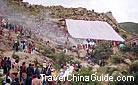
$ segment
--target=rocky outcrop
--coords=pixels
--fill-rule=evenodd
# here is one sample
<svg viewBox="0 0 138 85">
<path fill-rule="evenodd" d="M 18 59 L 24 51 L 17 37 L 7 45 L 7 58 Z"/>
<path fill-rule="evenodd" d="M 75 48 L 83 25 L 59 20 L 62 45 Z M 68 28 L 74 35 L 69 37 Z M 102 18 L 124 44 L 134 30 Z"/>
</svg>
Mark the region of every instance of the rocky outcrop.
<svg viewBox="0 0 138 85">
<path fill-rule="evenodd" d="M 118 29 L 117 21 L 116 21 L 111 12 L 103 13 L 98 13 L 93 10 L 88 10 L 84 8 L 65 8 L 61 6 L 54 6 L 50 7 L 47 7 L 48 10 L 49 8 L 51 12 L 50 15 L 54 18 L 58 18 L 60 19 L 58 23 L 61 28 L 62 26 L 65 27 L 65 19 L 77 19 L 81 20 L 96 21 L 104 21 L 110 24 L 113 28 Z"/>
<path fill-rule="evenodd" d="M 27 9 L 23 11 L 27 11 L 28 10 L 30 12 L 37 12 L 37 15 L 42 14 L 42 11 L 43 13 L 46 9 L 47 11 L 45 12 L 49 12 L 49 14 L 52 18 L 61 19 L 60 21 L 59 19 L 59 25 L 62 29 L 62 25 L 65 29 L 65 26 L 64 19 L 68 19 L 66 18 L 73 19 L 79 19 L 91 21 L 95 21 L 99 20 L 100 21 L 104 21 L 110 24 L 113 28 L 118 29 L 118 25 L 116 24 L 118 24 L 115 18 L 113 17 L 112 12 L 102 13 L 98 13 L 93 10 L 88 10 L 85 8 L 80 7 L 78 8 L 65 8 L 61 6 L 49 6 L 45 7 L 41 5 L 30 5 L 30 4 L 26 2 L 22 2 L 22 0 L 8 0 L 6 1 L 10 1 L 8 2 L 16 4 L 21 7 L 18 8 L 23 8 Z"/>
<path fill-rule="evenodd" d="M 125 59 L 124 62 L 129 65 L 133 64 L 132 63 L 130 59 Z"/>
</svg>

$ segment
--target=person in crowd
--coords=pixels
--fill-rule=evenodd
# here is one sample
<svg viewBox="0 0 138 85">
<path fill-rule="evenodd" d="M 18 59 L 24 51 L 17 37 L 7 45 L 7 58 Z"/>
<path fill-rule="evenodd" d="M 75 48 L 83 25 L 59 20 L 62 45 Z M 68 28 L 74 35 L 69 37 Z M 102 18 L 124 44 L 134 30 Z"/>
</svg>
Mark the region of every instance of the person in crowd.
<svg viewBox="0 0 138 85">
<path fill-rule="evenodd" d="M 0 57 L 0 69 L 2 69 L 2 63 L 1 63 L 3 59 L 4 58 L 1 59 Z"/>
<path fill-rule="evenodd" d="M 7 67 L 6 63 L 7 57 L 5 57 L 3 63 L 4 74 L 8 73 L 7 72 Z"/>
<path fill-rule="evenodd" d="M 19 79 L 21 85 L 25 85 L 26 75 L 22 75 L 24 76 L 18 76 L 20 77 L 20 81 Z"/>
<path fill-rule="evenodd" d="M 34 75 L 32 80 L 32 84 L 30 85 L 42 85 L 42 84 L 41 80 L 37 78 L 37 75 Z"/>
<path fill-rule="evenodd" d="M 104 66 L 105 64 L 105 60 L 103 59 L 102 58 L 99 62 L 100 67 L 101 66 Z"/>
<path fill-rule="evenodd" d="M 7 28 L 6 27 L 7 23 L 6 19 L 2 19 L 1 23 L 2 21 L 1 27 Z"/>
<path fill-rule="evenodd" d="M 43 76 L 44 78 L 42 82 L 42 85 L 48 85 L 46 84 L 45 75 L 43 75 Z"/>
<path fill-rule="evenodd" d="M 4 81 L 3 79 L 1 82 L 2 85 L 5 85 L 6 83 L 5 79 Z"/>
<path fill-rule="evenodd" d="M 15 32 L 15 33 L 19 33 L 18 32 L 20 28 L 19 25 L 16 25 Z"/>
<path fill-rule="evenodd" d="M 27 40 L 24 41 L 24 47 L 23 45 L 24 52 L 28 53 L 28 46 L 29 48 Z"/>
<path fill-rule="evenodd" d="M 46 67 L 43 67 L 41 71 L 41 74 L 46 74 L 46 69 L 47 71 Z"/>
<path fill-rule="evenodd" d="M 1 60 L 1 68 L 5 67 L 4 66 L 4 56 Z"/>
<path fill-rule="evenodd" d="M 53 67 L 51 70 L 51 74 L 55 79 L 57 76 L 57 72 Z"/>
<path fill-rule="evenodd" d="M 31 77 L 27 75 L 26 79 L 25 80 L 25 85 L 32 85 L 32 77 Z"/>
<path fill-rule="evenodd" d="M 12 85 L 20 85 L 19 79 L 17 78 L 15 78 L 11 84 Z"/>
<path fill-rule="evenodd" d="M 11 67 L 11 61 L 9 56 L 8 59 L 6 61 L 6 66 L 8 73 L 10 71 Z"/>
<path fill-rule="evenodd" d="M 82 66 L 81 64 L 77 63 L 75 63 L 75 67 L 79 69 L 79 71 Z"/>
<path fill-rule="evenodd" d="M 51 74 L 51 64 L 49 64 L 46 68 L 46 76 L 52 75 Z"/>
<path fill-rule="evenodd" d="M 42 71 L 41 69 L 41 73 L 46 75 L 47 76 L 51 75 L 51 64 L 50 64 L 46 66 L 43 66 Z"/>
<path fill-rule="evenodd" d="M 46 64 L 46 60 L 44 60 L 43 65 L 44 68 L 46 68 L 47 62 Z"/>
<path fill-rule="evenodd" d="M 27 69 L 27 76 L 32 76 L 34 73 L 34 69 L 31 63 L 30 63 L 28 68 Z"/>
<path fill-rule="evenodd" d="M 21 53 L 23 50 L 23 43 L 21 42 L 19 46 Z"/>
<path fill-rule="evenodd" d="M 49 41 L 46 41 L 46 45 L 50 44 L 49 43 Z"/>
<path fill-rule="evenodd" d="M 35 74 L 38 78 L 39 80 L 40 78 L 40 74 L 39 65 L 38 63 L 35 70 Z"/>
<path fill-rule="evenodd" d="M 23 62 L 21 67 L 20 65 L 20 76 L 23 77 L 26 73 L 26 63 L 24 62 Z"/>
<path fill-rule="evenodd" d="M 134 47 L 136 47 L 136 42 L 133 42 L 131 46 Z"/>
<path fill-rule="evenodd" d="M 10 85 L 10 84 L 12 81 L 11 76 L 10 78 L 10 73 L 8 72 L 3 78 L 2 85 Z"/>
<path fill-rule="evenodd" d="M 56 78 L 58 75 L 57 71 L 53 68 L 51 70 L 51 76 L 54 78 Z M 52 82 L 53 85 L 56 85 L 56 81 L 54 79 Z"/>
<path fill-rule="evenodd" d="M 12 66 L 12 70 L 15 72 L 18 72 L 19 70 L 19 59 L 15 59 L 15 61 Z"/>
<path fill-rule="evenodd" d="M 17 52 L 19 49 L 18 50 L 19 44 L 18 40 L 17 42 L 16 40 L 13 46 L 14 51 Z"/>
<path fill-rule="evenodd" d="M 13 38 L 11 32 L 9 32 L 8 35 L 8 39 L 9 41 L 13 41 Z M 9 46 L 10 45 L 13 43 L 9 42 Z"/>
<path fill-rule="evenodd" d="M 11 85 L 10 82 L 11 84 L 10 79 L 6 79 L 6 84 L 4 85 Z"/>
<path fill-rule="evenodd" d="M 3 29 L 0 28 L 0 34 L 2 37 L 3 33 Z"/>
<path fill-rule="evenodd" d="M 0 26 L 2 26 L 2 19 L 4 18 L 0 17 Z"/>
<path fill-rule="evenodd" d="M 32 44 L 30 42 L 28 48 L 28 53 L 31 53 L 32 51 Z"/>
<path fill-rule="evenodd" d="M 31 44 L 32 46 L 32 52 L 30 53 L 34 53 L 35 49 L 35 44 L 32 40 Z"/>
<path fill-rule="evenodd" d="M 43 67 L 41 71 L 41 74 L 46 74 L 46 64 L 47 66 L 46 60 L 44 60 L 43 65 Z"/>
<path fill-rule="evenodd" d="M 26 44 L 27 43 L 23 42 L 23 50 L 25 50 Z"/>
<path fill-rule="evenodd" d="M 14 24 L 9 24 L 9 29 L 13 31 L 15 27 Z"/>
</svg>

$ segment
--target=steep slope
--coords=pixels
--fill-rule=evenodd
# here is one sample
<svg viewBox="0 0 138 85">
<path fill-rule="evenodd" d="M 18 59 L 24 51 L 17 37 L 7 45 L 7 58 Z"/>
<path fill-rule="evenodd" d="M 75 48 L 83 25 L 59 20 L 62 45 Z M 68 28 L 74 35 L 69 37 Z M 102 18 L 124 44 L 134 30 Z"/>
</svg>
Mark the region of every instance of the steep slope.
<svg viewBox="0 0 138 85">
<path fill-rule="evenodd" d="M 57 24 L 58 23 L 53 22 L 51 17 L 47 14 L 50 13 L 46 10 L 40 10 L 42 11 L 41 14 L 37 15 L 34 15 L 28 11 L 29 6 L 27 9 L 27 7 L 23 9 L 22 6 L 20 6 L 16 0 L 1 0 L 0 3 L 1 8 L 0 9 L 1 11 L 1 15 L 6 17 L 7 18 L 9 22 L 14 23 L 20 24 L 21 25 L 27 30 L 31 31 L 35 34 L 41 38 L 43 38 L 45 40 L 49 40 L 55 44 L 64 44 L 64 43 L 66 40 L 65 33 L 59 29 L 57 28 L 59 28 Z M 76 41 L 74 39 L 70 38 L 70 39 L 74 44 Z M 14 2 L 9 2 L 12 1 Z M 18 6 L 18 10 L 17 8 Z"/>
<path fill-rule="evenodd" d="M 67 38 L 66 34 L 67 30 L 66 28 L 65 21 L 66 18 L 73 19 L 79 19 L 95 21 L 99 20 L 100 21 L 104 21 L 108 23 L 118 32 L 122 35 L 125 34 L 120 28 L 118 25 L 118 24 L 115 19 L 113 17 L 111 12 L 107 13 L 98 13 L 93 10 L 88 10 L 84 8 L 65 8 L 61 6 L 54 6 L 46 7 L 39 5 L 30 5 L 30 4 L 26 2 L 22 2 L 22 0 L 1 0 L 0 3 L 1 8 L 0 9 L 2 14 L 9 19 L 10 22 L 19 23 L 25 28 L 28 30 L 29 30 L 36 34 L 40 37 L 44 39 L 50 40 L 55 43 L 59 44 L 63 44 L 66 42 Z M 78 43 L 78 40 L 74 39 L 71 37 L 69 37 L 69 41 L 70 40 L 72 44 L 74 44 Z"/>
<path fill-rule="evenodd" d="M 119 24 L 122 28 L 128 32 L 129 32 L 133 34 L 138 34 L 138 23 L 130 22 L 126 22 L 122 23 L 119 23 Z"/>
</svg>

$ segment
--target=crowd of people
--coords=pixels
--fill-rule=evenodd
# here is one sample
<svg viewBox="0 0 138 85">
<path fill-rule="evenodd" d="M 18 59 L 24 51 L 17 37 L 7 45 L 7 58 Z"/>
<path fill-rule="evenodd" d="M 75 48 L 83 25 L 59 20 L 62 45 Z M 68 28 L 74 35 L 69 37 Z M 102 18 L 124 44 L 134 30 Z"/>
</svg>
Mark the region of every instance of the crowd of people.
<svg viewBox="0 0 138 85">
<path fill-rule="evenodd" d="M 5 57 L 2 59 L 1 60 L 1 70 L 3 70 L 3 75 L 6 75 L 3 78 L 2 85 L 42 85 L 41 80 L 39 80 L 40 78 L 40 73 L 48 75 L 51 75 L 51 65 L 44 66 L 42 66 L 46 68 L 42 68 L 42 71 L 37 63 L 37 65 L 34 65 L 34 63 L 29 63 L 29 64 L 28 68 L 26 62 L 23 62 L 22 65 L 19 65 L 19 60 L 17 59 L 14 61 L 12 60 L 8 57 L 9 58 Z M 38 83 L 40 82 L 40 84 L 36 84 Z M 44 83 L 43 85 L 45 85 Z"/>
<path fill-rule="evenodd" d="M 54 78 L 61 76 L 66 77 L 74 71 L 80 71 L 78 70 L 82 67 L 81 66 L 80 64 L 62 64 L 60 65 L 60 69 L 59 71 L 55 69 L 54 68 L 52 64 L 51 63 L 47 63 L 44 59 L 43 65 L 42 63 L 42 67 L 41 65 L 37 63 L 37 64 L 33 62 L 30 62 L 28 65 L 26 62 L 22 62 L 21 66 L 20 63 L 19 59 L 11 59 L 10 57 L 6 58 L 8 57 L 3 57 L 3 59 L 1 59 L 0 66 L 1 69 L 0 69 L 2 73 L 0 74 L 4 77 L 1 78 L 3 79 L 1 83 L 3 84 L 1 85 L 58 85 L 56 84 L 61 82 L 59 82 L 54 80 L 52 81 L 48 81 L 48 79 L 46 79 L 42 80 L 42 77 L 40 74 L 46 74 L 43 77 L 46 76 L 52 76 Z"/>
<path fill-rule="evenodd" d="M 3 82 L 2 80 L 2 85 L 55 85 L 60 82 L 56 81 L 48 81 L 47 79 L 41 80 L 42 78 L 43 77 L 39 74 L 45 74 L 45 76 L 52 76 L 53 78 L 56 77 L 64 76 L 65 77 L 72 73 L 74 70 L 77 71 L 81 68 L 81 65 L 77 64 L 68 65 L 70 64 L 65 65 L 61 64 L 60 69 L 59 71 L 55 69 L 54 68 L 51 63 L 49 63 L 45 61 L 41 62 L 44 64 L 42 66 L 38 63 L 31 62 L 31 63 L 22 62 L 22 65 L 20 65 L 21 61 L 20 63 L 19 58 L 15 59 L 13 59 L 9 57 L 3 57 L 1 60 L 0 65 L 0 69 L 2 73 L 3 78 L 2 76 Z M 34 42 L 33 41 L 29 42 L 28 40 L 19 38 L 21 39 L 14 40 L 12 47 L 12 48 L 14 51 L 15 52 L 21 52 L 34 53 L 36 51 L 36 47 Z M 10 24 L 4 19 L 0 19 L 0 26 L 3 30 L 3 28 L 8 29 L 15 32 L 17 34 L 22 34 L 23 32 L 23 30 L 21 26 L 17 25 L 13 26 L 15 25 Z M 76 47 L 78 51 L 82 49 L 87 51 L 87 55 L 89 52 L 89 50 L 94 50 L 96 46 L 96 42 L 95 40 L 87 39 L 85 43 L 78 44 Z M 95 57 L 88 57 L 87 60 L 88 62 L 92 62 L 97 63 L 96 61 L 97 61 Z M 104 60 L 101 60 L 100 63 L 101 66 L 104 65 Z M 64 49 L 65 48 L 67 48 L 67 44 L 69 43 L 65 43 Z M 48 41 L 44 44 L 49 44 L 49 41 Z M 67 52 L 67 49 L 63 50 L 66 52 Z M 115 45 L 116 45 L 116 42 L 112 44 Z M 1 34 L 2 34 L 1 30 L 0 33 Z M 67 41 L 69 41 L 68 38 Z"/>
<path fill-rule="evenodd" d="M 16 25 L 8 22 L 9 21 L 5 18 L 1 18 L 0 16 L 0 27 L 14 31 L 16 33 L 22 33 L 23 31 L 23 27 L 17 24 Z"/>
<path fill-rule="evenodd" d="M 14 42 L 13 46 L 13 50 L 16 52 L 20 51 L 20 52 L 33 53 L 35 52 L 36 48 L 35 49 L 35 44 L 32 40 L 32 42 L 29 42 L 25 40 L 22 40 L 18 41 L 18 40 Z"/>
<path fill-rule="evenodd" d="M 9 21 L 4 18 L 0 18 L 0 35 L 3 35 L 3 29 L 8 29 L 9 31 L 8 35 L 9 33 L 9 38 L 10 36 L 11 38 L 11 32 L 15 32 L 16 35 L 17 33 L 16 37 L 17 35 L 17 39 L 12 39 L 10 38 L 10 42 L 11 40 L 12 42 L 12 48 L 14 51 L 15 52 L 21 51 L 20 52 L 34 53 L 36 48 L 35 47 L 35 43 L 32 41 L 28 41 L 25 36 L 22 40 L 22 38 L 18 39 L 19 36 L 23 34 L 23 27 L 19 25 L 15 25 L 7 22 Z"/>
<path fill-rule="evenodd" d="M 52 64 L 51 64 L 45 61 L 41 62 L 43 63 L 42 67 L 40 63 L 38 64 L 39 63 L 30 62 L 29 64 L 26 62 L 22 62 L 17 58 L 14 59 L 10 57 L 2 57 L 4 58 L 0 59 L 0 73 L 2 80 L 2 85 L 55 85 L 60 82 L 56 81 L 48 81 L 47 79 L 41 80 L 42 78 L 43 77 L 39 74 L 45 74 L 45 76 L 49 76 L 56 77 L 62 76 L 66 77 L 68 74 L 73 72 L 73 71 L 75 67 L 78 72 L 78 67 L 80 67 L 80 66 L 76 64 L 69 66 L 71 65 L 61 65 L 61 69 L 59 71 L 53 68 Z M 0 33 L 3 37 L 3 29 L 6 29 L 10 31 L 8 32 L 15 32 L 17 39 L 15 40 L 11 39 L 12 43 L 13 42 L 12 46 L 12 50 L 15 52 L 21 52 L 34 53 L 36 50 L 35 43 L 32 41 L 27 40 L 26 36 L 25 38 L 19 36 L 24 33 L 23 32 L 22 26 L 18 25 L 15 25 L 7 22 L 9 21 L 4 18 L 0 18 L 0 26 L 1 30 Z M 48 41 L 47 40 L 46 45 L 50 42 Z M 21 63 L 23 64 L 21 66 L 20 62 Z M 71 67 L 73 68 L 70 68 Z"/>
<path fill-rule="evenodd" d="M 3 72 L 5 75 L 8 71 L 9 73 L 9 71 L 11 68 L 11 62 L 10 57 L 6 58 L 8 57 L 3 57 L 5 58 L 1 59 L 0 68 L 4 69 L 3 70 Z"/>
<path fill-rule="evenodd" d="M 80 49 L 88 50 L 89 49 L 94 49 L 96 45 L 96 42 L 92 40 L 87 40 L 87 41 L 77 45 L 77 48 Z"/>
</svg>

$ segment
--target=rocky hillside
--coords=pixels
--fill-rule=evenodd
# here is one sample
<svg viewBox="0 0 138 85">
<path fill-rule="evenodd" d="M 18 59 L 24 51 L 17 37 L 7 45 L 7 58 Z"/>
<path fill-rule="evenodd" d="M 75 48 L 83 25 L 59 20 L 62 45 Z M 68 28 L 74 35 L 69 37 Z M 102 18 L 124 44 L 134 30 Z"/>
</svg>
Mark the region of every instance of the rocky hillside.
<svg viewBox="0 0 138 85">
<path fill-rule="evenodd" d="M 0 3 L 1 8 L 0 9 L 1 11 L 1 15 L 6 17 L 10 23 L 16 23 L 21 25 L 27 30 L 31 31 L 35 34 L 41 38 L 43 38 L 45 40 L 49 40 L 54 43 L 57 44 L 63 44 L 66 40 L 65 36 L 64 38 L 65 33 L 59 29 L 57 29 L 58 27 L 56 23 L 50 20 L 51 19 L 46 11 L 48 10 L 46 10 L 42 12 L 41 11 L 41 15 L 36 15 L 31 13 L 33 12 L 27 10 L 30 8 L 26 8 L 24 9 L 18 4 L 17 6 L 17 1 L 11 0 L 1 0 Z M 75 42 L 72 38 L 71 40 Z M 14 2 L 9 2 L 12 1 Z"/>
<path fill-rule="evenodd" d="M 77 19 L 81 20 L 96 21 L 104 21 L 110 24 L 114 29 L 118 29 L 116 20 L 115 19 L 112 15 L 112 12 L 102 13 L 98 13 L 93 10 L 88 10 L 84 8 L 79 7 L 81 8 L 65 8 L 61 6 L 50 6 L 52 7 L 47 7 L 45 8 L 50 9 L 51 13 L 49 14 L 53 17 L 51 18 L 56 18 L 61 19 L 59 18 L 63 19 L 61 21 L 65 19 Z M 65 25 L 64 22 L 62 22 L 58 24 L 61 24 L 61 27 Z"/>
<path fill-rule="evenodd" d="M 16 52 L 21 61 L 32 62 L 42 63 L 45 60 L 49 61 L 46 63 L 52 62 L 58 68 L 61 63 L 74 63 L 75 61 L 75 64 L 79 62 L 82 66 L 91 67 L 88 69 L 81 69 L 78 74 L 84 75 L 89 74 L 91 74 L 95 72 L 99 74 L 96 75 L 109 74 L 113 76 L 121 75 L 129 75 L 133 74 L 133 75 L 137 76 L 138 66 L 138 46 L 131 47 L 131 46 L 119 48 L 110 45 L 111 43 L 106 41 L 98 44 L 94 50 L 93 52 L 88 55 L 87 56 L 87 51 L 83 49 L 78 50 L 78 48 L 76 49 L 71 50 L 69 49 L 67 53 L 62 53 L 63 51 L 62 45 L 65 45 L 66 40 L 68 35 L 65 23 L 65 19 L 78 19 L 92 21 L 104 21 L 110 24 L 118 33 L 124 37 L 126 37 L 130 35 L 129 33 L 123 30 L 113 16 L 111 12 L 105 13 L 98 13 L 93 10 L 88 10 L 84 8 L 65 8 L 61 6 L 54 6 L 46 7 L 39 5 L 30 5 L 30 4 L 26 2 L 22 2 L 22 0 L 0 0 L 0 17 L 3 17 L 7 18 L 8 23 L 21 25 L 23 27 L 23 31 L 25 31 L 25 39 L 28 35 L 30 36 L 31 34 L 31 38 L 27 38 L 28 42 L 34 41 L 33 42 L 37 44 L 35 45 L 37 49 L 36 50 L 35 54 L 31 54 L 24 52 L 19 52 L 21 51 Z M 10 31 L 9 32 L 6 28 L 1 32 L 4 34 L 0 40 L 1 40 L 0 47 L 1 56 L 9 56 L 13 57 L 12 46 L 12 41 L 8 40 L 9 37 L 7 36 Z M 103 85 L 118 85 L 116 84 L 123 85 L 121 84 L 126 85 L 121 81 L 116 83 L 112 82 L 99 82 L 104 84 L 95 83 L 94 81 L 94 84 Z M 77 40 L 69 36 L 69 40 L 71 45 L 73 45 L 79 42 L 79 40 Z M 81 82 L 80 85 L 86 85 L 86 83 L 89 85 L 93 85 L 93 83 L 89 82 Z M 18 35 L 15 33 L 11 33 L 13 39 L 16 39 L 14 35 Z M 45 40 L 50 42 L 50 46 L 46 44 Z M 137 81 L 135 83 L 134 81 L 133 85 L 136 85 Z M 23 34 L 20 39 L 18 40 L 22 40 L 22 39 Z M 74 83 L 78 85 L 78 82 Z M 134 77 L 136 78 L 135 81 L 138 77 Z M 35 36 L 32 35 L 35 34 Z M 66 51 L 66 49 L 63 50 Z M 56 46 L 58 47 L 53 47 Z M 29 61 L 32 60 L 34 61 Z"/>
<path fill-rule="evenodd" d="M 65 19 L 79 19 L 95 21 L 97 20 L 102 21 L 104 21 L 108 23 L 118 32 L 122 35 L 122 36 L 127 34 L 128 35 L 125 31 L 120 28 L 117 22 L 114 17 L 113 17 L 111 12 L 105 13 L 98 13 L 93 10 L 88 10 L 84 8 L 65 8 L 61 6 L 54 6 L 46 7 L 39 5 L 30 5 L 30 4 L 26 2 L 22 2 L 22 0 L 1 0 L 0 3 L 1 9 L 0 7 L 1 13 L 1 14 L 7 17 L 9 17 L 8 18 L 10 22 L 19 23 L 23 25 L 27 30 L 31 30 L 32 31 L 39 36 L 40 36 L 45 39 L 48 39 L 54 42 L 55 43 L 59 44 L 63 44 L 66 40 L 66 36 L 65 36 L 67 31 L 65 23 Z M 75 44 L 79 41 L 77 41 L 71 37 L 69 37 L 70 40 L 72 44 Z M 16 15 L 16 19 L 15 17 Z"/>
<path fill-rule="evenodd" d="M 132 33 L 133 34 L 138 34 L 138 23 L 129 22 L 125 22 L 123 23 L 119 23 L 122 28 L 128 32 Z"/>
</svg>

